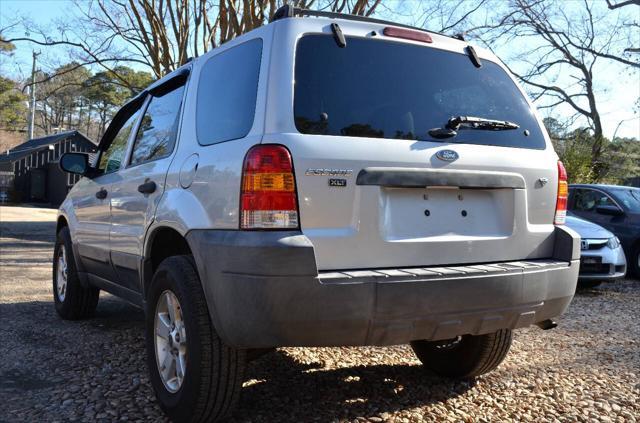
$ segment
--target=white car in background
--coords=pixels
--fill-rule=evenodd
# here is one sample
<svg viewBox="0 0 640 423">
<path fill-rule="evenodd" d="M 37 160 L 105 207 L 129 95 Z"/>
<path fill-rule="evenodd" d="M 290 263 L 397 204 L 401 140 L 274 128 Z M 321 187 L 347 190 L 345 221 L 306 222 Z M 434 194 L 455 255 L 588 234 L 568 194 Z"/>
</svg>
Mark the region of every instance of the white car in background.
<svg viewBox="0 0 640 423">
<path fill-rule="evenodd" d="M 603 281 L 609 281 L 621 278 L 626 275 L 626 269 L 627 265 L 624 253 L 619 240 L 614 234 L 602 227 L 596 224 L 574 216 L 568 215 L 566 219 L 566 225 L 578 233 L 581 237 L 581 257 L 579 275 L 579 285 L 592 287 L 600 285 Z"/>
</svg>

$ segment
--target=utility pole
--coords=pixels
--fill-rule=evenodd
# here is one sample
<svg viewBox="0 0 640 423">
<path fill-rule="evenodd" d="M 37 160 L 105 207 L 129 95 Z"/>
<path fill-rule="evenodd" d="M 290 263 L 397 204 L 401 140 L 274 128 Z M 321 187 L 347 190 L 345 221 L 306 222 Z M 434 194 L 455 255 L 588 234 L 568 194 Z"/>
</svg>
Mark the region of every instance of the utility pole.
<svg viewBox="0 0 640 423">
<path fill-rule="evenodd" d="M 35 114 L 36 102 L 35 92 L 36 72 L 36 64 L 37 56 L 41 53 L 33 51 L 33 55 L 32 74 L 30 90 L 30 105 L 29 118 L 28 135 L 28 139 L 33 139 L 34 135 Z"/>
</svg>

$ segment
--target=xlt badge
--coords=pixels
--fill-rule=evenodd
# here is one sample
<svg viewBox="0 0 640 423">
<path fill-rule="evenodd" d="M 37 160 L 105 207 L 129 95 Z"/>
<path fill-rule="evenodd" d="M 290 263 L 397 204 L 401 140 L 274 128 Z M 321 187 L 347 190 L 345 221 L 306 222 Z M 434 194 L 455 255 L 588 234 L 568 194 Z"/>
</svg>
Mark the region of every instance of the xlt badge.
<svg viewBox="0 0 640 423">
<path fill-rule="evenodd" d="M 337 179 L 331 178 L 333 179 L 329 179 L 329 186 L 336 187 L 346 187 L 347 183 L 347 180 L 345 179 Z"/>
</svg>

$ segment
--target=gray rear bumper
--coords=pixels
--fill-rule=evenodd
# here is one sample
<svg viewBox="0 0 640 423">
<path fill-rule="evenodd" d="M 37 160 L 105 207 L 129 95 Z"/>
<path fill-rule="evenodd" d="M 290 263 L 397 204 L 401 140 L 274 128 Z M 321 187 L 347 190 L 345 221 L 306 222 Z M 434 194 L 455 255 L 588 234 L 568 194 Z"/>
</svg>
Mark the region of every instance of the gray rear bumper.
<svg viewBox="0 0 640 423">
<path fill-rule="evenodd" d="M 225 342 L 238 347 L 251 348 L 284 346 L 393 345 L 420 339 L 446 339 L 465 334 L 485 334 L 504 328 L 520 328 L 562 314 L 574 296 L 579 266 L 579 237 L 572 231 L 565 228 L 556 228 L 554 257 L 543 260 L 424 268 L 380 269 L 360 271 L 317 272 L 313 248 L 309 240 L 299 232 L 258 232 L 195 230 L 188 233 L 187 238 L 194 254 L 214 325 Z"/>
</svg>

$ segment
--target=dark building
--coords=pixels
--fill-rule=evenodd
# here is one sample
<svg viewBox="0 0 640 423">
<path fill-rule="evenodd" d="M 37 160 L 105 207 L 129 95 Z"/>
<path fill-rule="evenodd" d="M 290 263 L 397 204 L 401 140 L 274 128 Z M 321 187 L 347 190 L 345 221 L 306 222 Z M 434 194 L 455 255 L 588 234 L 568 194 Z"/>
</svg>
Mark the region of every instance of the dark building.
<svg viewBox="0 0 640 423">
<path fill-rule="evenodd" d="M 59 206 L 66 196 L 70 188 L 79 180 L 79 176 L 65 173 L 59 169 L 58 162 L 61 155 L 67 152 L 79 152 L 94 153 L 96 147 L 95 143 L 78 131 L 68 131 L 44 137 L 32 139 L 5 152 L 0 155 L 0 202 L 14 202 L 45 203 L 55 207 Z"/>
</svg>

